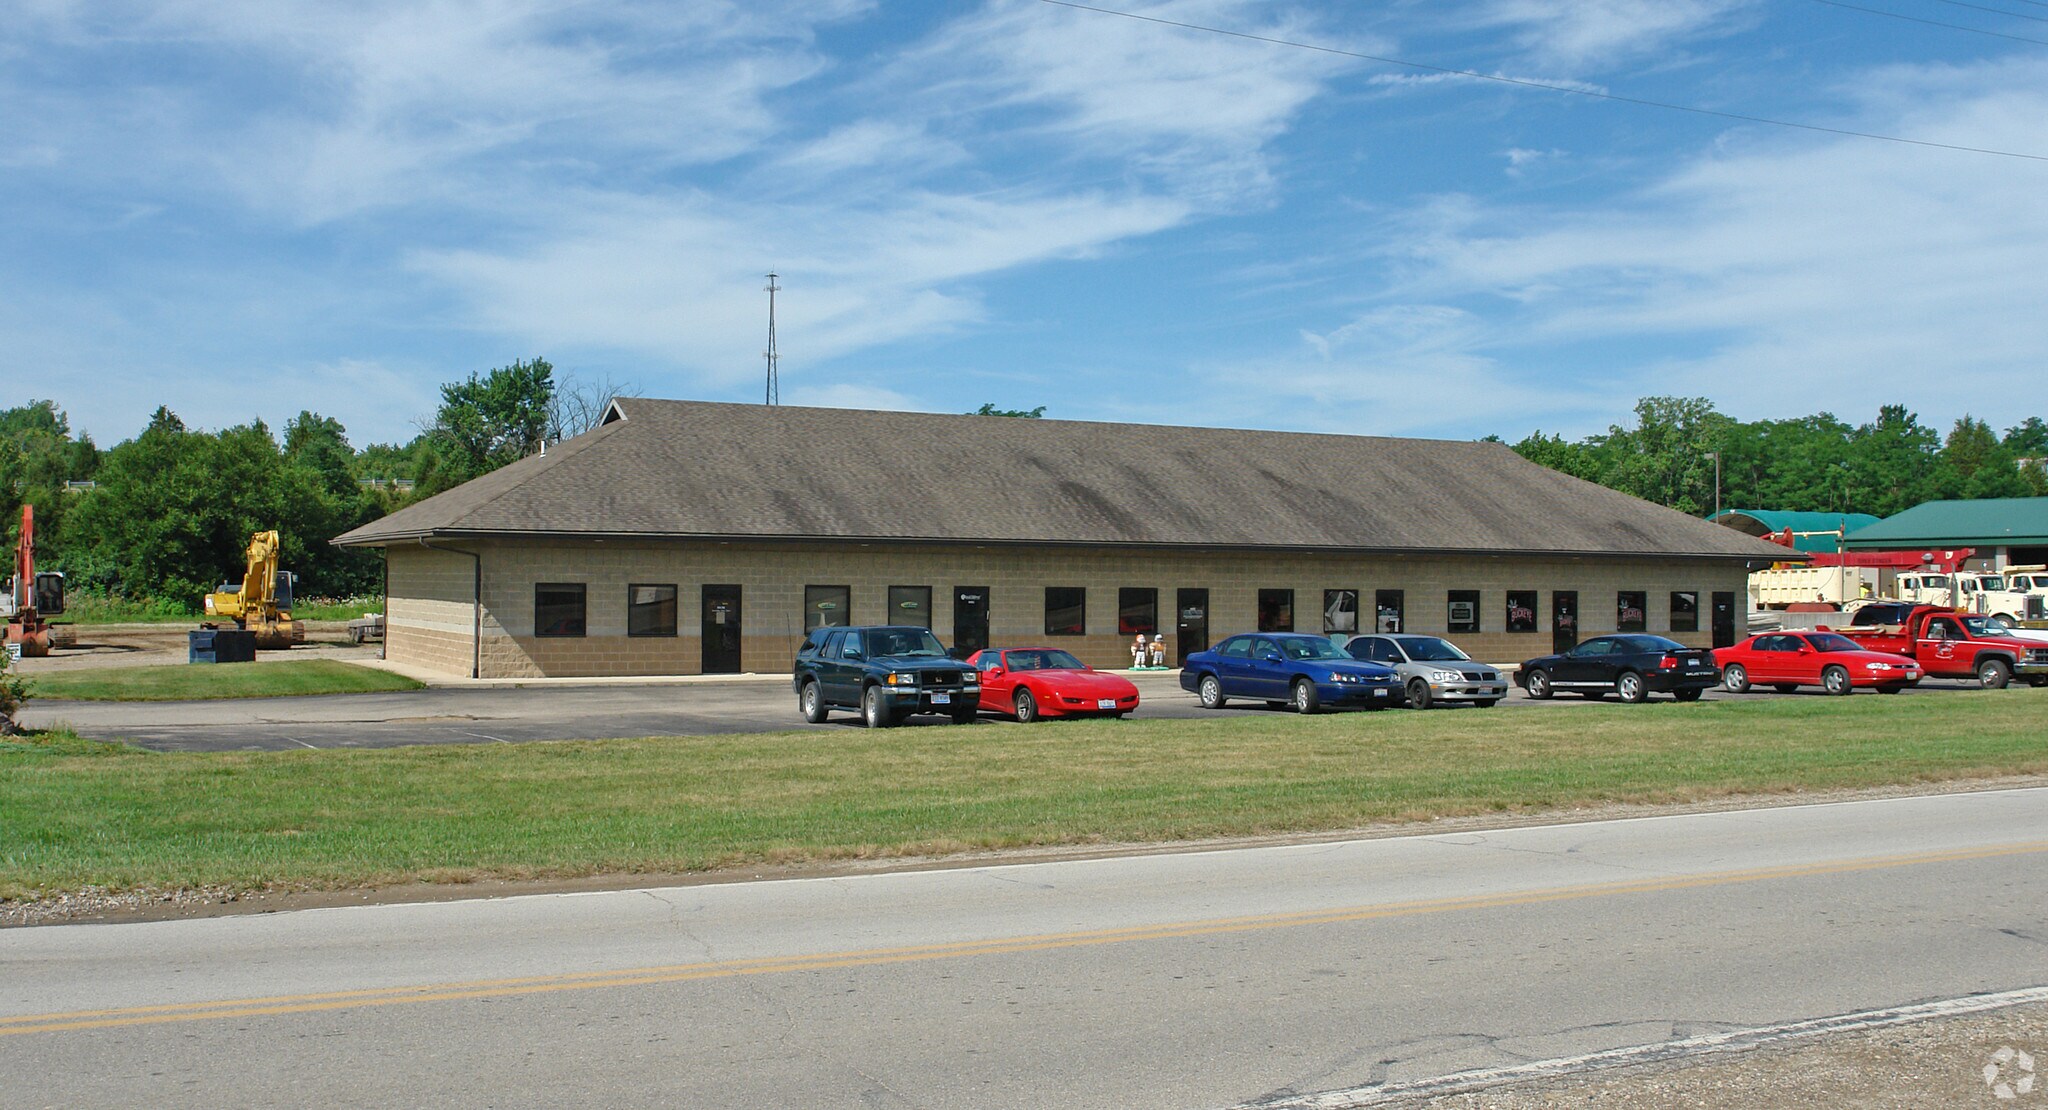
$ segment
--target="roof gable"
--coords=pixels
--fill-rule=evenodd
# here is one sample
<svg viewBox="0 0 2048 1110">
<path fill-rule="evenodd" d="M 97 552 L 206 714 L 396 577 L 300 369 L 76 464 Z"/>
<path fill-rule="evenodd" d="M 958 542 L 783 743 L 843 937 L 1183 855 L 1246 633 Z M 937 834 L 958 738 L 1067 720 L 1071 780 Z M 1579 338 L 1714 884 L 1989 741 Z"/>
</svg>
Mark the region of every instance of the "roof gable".
<svg viewBox="0 0 2048 1110">
<path fill-rule="evenodd" d="M 1848 534 L 1843 545 L 1858 549 L 1889 547 L 2048 546 L 2048 497 L 1929 501 Z"/>
<path fill-rule="evenodd" d="M 340 536 L 335 543 L 376 545 L 435 535 L 566 535 L 1208 547 L 1783 558 L 1785 549 L 1529 462 L 1499 443 L 1450 441 L 656 400 L 625 398 L 596 430 Z"/>
</svg>

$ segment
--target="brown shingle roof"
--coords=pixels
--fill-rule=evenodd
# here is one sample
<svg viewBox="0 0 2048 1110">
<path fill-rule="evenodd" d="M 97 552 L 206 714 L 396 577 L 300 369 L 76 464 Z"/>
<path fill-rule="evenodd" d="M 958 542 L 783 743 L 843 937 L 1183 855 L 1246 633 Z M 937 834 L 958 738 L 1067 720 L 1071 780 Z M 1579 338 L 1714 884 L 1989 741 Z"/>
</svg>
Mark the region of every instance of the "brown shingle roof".
<svg viewBox="0 0 2048 1110">
<path fill-rule="evenodd" d="M 1181 546 L 1334 550 L 1783 558 L 1786 549 L 1525 461 L 1504 444 L 632 399 L 616 404 L 623 418 L 338 537 L 335 544 L 374 546 L 432 536 L 517 535 Z"/>
</svg>

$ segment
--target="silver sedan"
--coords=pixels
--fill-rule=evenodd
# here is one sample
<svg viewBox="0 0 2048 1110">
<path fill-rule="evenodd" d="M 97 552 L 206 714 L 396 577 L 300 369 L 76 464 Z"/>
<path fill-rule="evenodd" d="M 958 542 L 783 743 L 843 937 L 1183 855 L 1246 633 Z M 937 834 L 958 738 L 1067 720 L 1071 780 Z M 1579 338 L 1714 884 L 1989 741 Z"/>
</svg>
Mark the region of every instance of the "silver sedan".
<svg viewBox="0 0 2048 1110">
<path fill-rule="evenodd" d="M 1490 707 L 1507 695 L 1508 679 L 1496 667 L 1472 660 L 1463 650 L 1443 639 L 1427 635 L 1377 634 L 1353 637 L 1345 647 L 1352 657 L 1391 666 L 1402 676 L 1409 707 L 1423 710 L 1440 702 L 1470 702 L 1481 707 Z"/>
</svg>

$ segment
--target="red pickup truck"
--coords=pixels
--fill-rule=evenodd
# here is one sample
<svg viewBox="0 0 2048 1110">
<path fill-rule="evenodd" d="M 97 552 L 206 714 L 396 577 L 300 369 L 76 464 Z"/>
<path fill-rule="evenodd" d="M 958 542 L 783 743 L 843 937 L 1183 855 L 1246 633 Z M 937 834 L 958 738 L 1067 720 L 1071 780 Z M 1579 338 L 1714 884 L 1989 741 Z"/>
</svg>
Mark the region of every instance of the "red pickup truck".
<svg viewBox="0 0 2048 1110">
<path fill-rule="evenodd" d="M 2048 644 L 2016 638 L 2001 620 L 1936 606 L 1917 606 L 1904 613 L 1899 624 L 1834 629 L 1870 650 L 1915 658 L 1928 677 L 1973 678 L 1985 688 L 2003 688 L 2016 676 L 2034 686 L 2048 686 Z"/>
</svg>

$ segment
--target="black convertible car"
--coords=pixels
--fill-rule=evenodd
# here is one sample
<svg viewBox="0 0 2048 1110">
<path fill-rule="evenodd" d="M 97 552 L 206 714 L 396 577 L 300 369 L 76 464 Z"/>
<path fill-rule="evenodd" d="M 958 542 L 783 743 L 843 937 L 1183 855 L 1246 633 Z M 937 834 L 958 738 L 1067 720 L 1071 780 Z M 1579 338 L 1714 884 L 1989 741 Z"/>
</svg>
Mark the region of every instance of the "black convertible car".
<svg viewBox="0 0 2048 1110">
<path fill-rule="evenodd" d="M 1697 701 L 1705 690 L 1719 684 L 1720 674 L 1712 653 L 1654 635 L 1625 634 L 1594 637 L 1563 653 L 1536 658 L 1522 664 L 1514 679 L 1532 698 L 1543 699 L 1561 691 L 1598 699 L 1612 692 L 1628 703 L 1645 701 L 1651 692 L 1669 692 L 1682 701 Z"/>
</svg>

